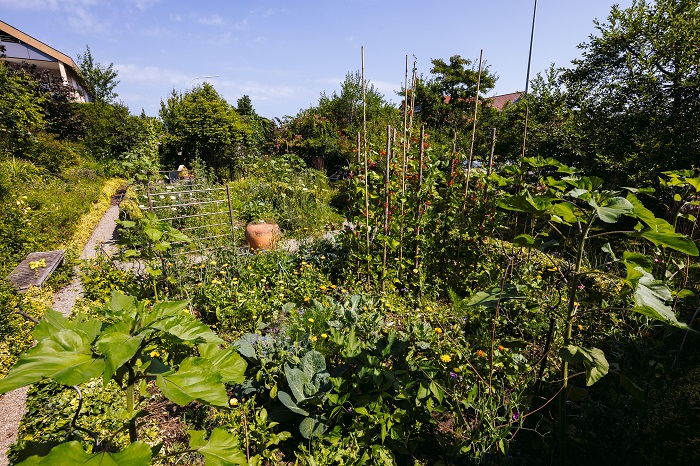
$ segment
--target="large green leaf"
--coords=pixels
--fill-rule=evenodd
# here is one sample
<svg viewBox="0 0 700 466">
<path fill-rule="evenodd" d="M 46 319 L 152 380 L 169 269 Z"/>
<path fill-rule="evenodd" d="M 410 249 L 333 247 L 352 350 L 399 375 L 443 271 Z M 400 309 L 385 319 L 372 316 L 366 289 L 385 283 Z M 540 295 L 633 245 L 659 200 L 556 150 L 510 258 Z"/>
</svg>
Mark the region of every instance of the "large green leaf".
<svg viewBox="0 0 700 466">
<path fill-rule="evenodd" d="M 72 320 L 67 319 L 60 313 L 51 309 L 46 309 L 43 317 L 40 323 L 33 329 L 32 334 L 38 342 L 55 334 L 61 330 L 68 329 L 79 330 L 86 334 L 87 342 L 93 342 L 104 323 L 94 319 L 88 319 L 84 314 L 79 314 Z"/>
<path fill-rule="evenodd" d="M 131 444 L 123 450 L 115 453 L 111 452 L 86 453 L 79 442 L 75 441 L 70 441 L 59 445 L 51 449 L 48 455 L 42 457 L 38 456 L 31 456 L 17 466 L 74 466 L 78 465 L 85 466 L 147 466 L 151 464 L 152 454 L 151 448 L 144 442 L 140 441 Z"/>
<path fill-rule="evenodd" d="M 672 295 L 668 287 L 663 281 L 657 280 L 649 273 L 640 268 L 637 268 L 638 275 L 631 276 L 628 271 L 628 281 L 634 284 L 634 296 L 635 306 L 632 310 L 672 326 L 687 329 L 687 325 L 678 321 L 672 308 L 665 304 L 672 300 Z"/>
<path fill-rule="evenodd" d="M 634 211 L 634 206 L 626 199 L 622 197 L 613 197 L 602 201 L 599 199 L 592 199 L 589 203 L 594 207 L 599 218 L 606 223 L 615 223 L 623 215 L 628 215 Z"/>
<path fill-rule="evenodd" d="M 240 449 L 235 437 L 222 428 L 215 428 L 212 432 L 208 440 L 205 440 L 206 431 L 199 431 L 189 430 L 190 440 L 190 449 L 194 450 L 204 456 L 206 466 L 223 466 L 244 465 L 248 464 L 246 456 Z"/>
<path fill-rule="evenodd" d="M 539 238 L 536 239 L 531 236 L 527 234 L 522 234 L 513 238 L 512 243 L 514 246 L 525 248 L 530 248 L 539 249 L 542 244 L 542 240 Z"/>
<path fill-rule="evenodd" d="M 109 327 L 101 334 L 96 343 L 97 350 L 105 357 L 105 368 L 103 377 L 105 385 L 119 367 L 131 359 L 138 351 L 146 334 L 142 333 L 135 335 L 130 334 L 131 325 L 126 322 L 120 322 Z"/>
<path fill-rule="evenodd" d="M 692 239 L 675 231 L 672 225 L 665 220 L 655 217 L 651 211 L 645 207 L 632 193 L 628 193 L 627 199 L 634 207 L 633 215 L 648 226 L 634 236 L 640 236 L 650 241 L 656 245 L 670 248 L 692 256 L 698 256 L 699 252 Z"/>
<path fill-rule="evenodd" d="M 245 380 L 245 371 L 247 366 L 247 362 L 232 346 L 221 350 L 217 344 L 200 344 L 199 347 L 201 357 L 208 359 L 219 372 L 222 382 L 229 384 L 242 384 Z"/>
<path fill-rule="evenodd" d="M 578 363 L 582 363 L 586 369 L 586 385 L 589 386 L 593 384 L 608 373 L 609 365 L 607 360 L 603 351 L 597 348 L 587 349 L 573 345 L 569 345 L 560 349 L 559 355 L 563 360 L 573 364 Z"/>
<path fill-rule="evenodd" d="M 157 385 L 168 399 L 182 406 L 195 400 L 215 406 L 228 407 L 228 399 L 225 386 L 221 381 L 221 376 L 209 360 L 199 357 L 189 357 L 184 360 L 175 373 L 159 375 L 156 380 Z"/>
<path fill-rule="evenodd" d="M 506 284 L 504 290 L 499 286 L 493 287 L 487 290 L 478 292 L 473 296 L 467 304 L 469 306 L 478 305 L 490 308 L 495 308 L 500 301 L 517 299 L 519 300 L 526 299 L 526 297 L 518 294 L 517 289 L 514 285 Z"/>
<path fill-rule="evenodd" d="M 66 329 L 58 331 L 55 335 L 44 339 L 35 346 L 23 354 L 5 379 L 0 380 L 0 394 L 45 379 L 53 379 L 59 383 L 67 385 L 77 385 L 102 374 L 104 367 L 104 360 L 94 358 L 87 336 L 83 331 Z"/>
<path fill-rule="evenodd" d="M 293 412 L 304 416 L 308 416 L 309 412 L 298 406 L 294 401 L 289 394 L 284 391 L 278 391 L 278 398 L 282 404 Z"/>
<path fill-rule="evenodd" d="M 500 207 L 507 210 L 517 211 L 529 213 L 535 215 L 540 216 L 547 212 L 551 207 L 553 202 L 559 200 L 555 196 L 545 195 L 533 197 L 528 191 L 524 191 L 516 195 L 506 197 L 501 199 L 497 202 Z"/>
<path fill-rule="evenodd" d="M 187 301 L 178 301 L 159 303 L 153 306 L 150 312 L 145 315 L 143 319 L 143 325 L 160 330 L 166 333 L 166 336 L 174 337 L 178 342 L 201 343 L 224 343 L 224 341 L 213 332 L 209 327 L 198 320 L 186 310 L 187 305 Z"/>
</svg>

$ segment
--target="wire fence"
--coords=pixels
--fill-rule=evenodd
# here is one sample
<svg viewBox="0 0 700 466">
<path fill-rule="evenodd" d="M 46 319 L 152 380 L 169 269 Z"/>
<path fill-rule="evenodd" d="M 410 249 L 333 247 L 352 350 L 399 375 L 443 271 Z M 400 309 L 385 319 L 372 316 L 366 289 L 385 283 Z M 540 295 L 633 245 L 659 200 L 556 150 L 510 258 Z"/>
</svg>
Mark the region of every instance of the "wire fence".
<svg viewBox="0 0 700 466">
<path fill-rule="evenodd" d="M 203 183 L 199 183 L 192 172 L 183 177 L 180 171 L 164 171 L 164 178 L 167 182 L 150 184 L 145 187 L 141 186 L 135 189 L 140 200 L 139 206 L 142 211 L 154 213 L 161 221 L 165 221 L 187 235 L 192 240 L 188 245 L 173 243 L 180 246 L 178 254 L 190 254 L 225 248 L 233 249 L 241 235 L 242 228 L 234 217 L 229 186 L 211 187 Z"/>
</svg>

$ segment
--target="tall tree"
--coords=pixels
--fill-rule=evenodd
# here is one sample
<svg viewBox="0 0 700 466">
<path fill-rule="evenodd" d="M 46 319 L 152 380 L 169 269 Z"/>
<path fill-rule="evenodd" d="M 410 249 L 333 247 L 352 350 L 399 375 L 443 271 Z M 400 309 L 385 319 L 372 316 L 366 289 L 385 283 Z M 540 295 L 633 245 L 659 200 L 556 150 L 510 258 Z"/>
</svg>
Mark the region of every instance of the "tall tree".
<svg viewBox="0 0 700 466">
<path fill-rule="evenodd" d="M 116 78 L 118 73 L 113 68 L 113 62 L 106 66 L 95 62 L 91 53 L 89 46 L 86 45 L 86 52 L 82 55 L 78 54 L 77 59 L 77 63 L 81 73 L 86 82 L 89 92 L 97 102 L 113 103 L 118 94 L 113 91 L 119 82 Z"/>
<path fill-rule="evenodd" d="M 564 83 L 570 92 L 569 105 L 580 110 L 580 126 L 586 137 L 584 169 L 603 176 L 611 182 L 652 182 L 660 170 L 688 168 L 700 160 L 700 12 L 698 0 L 634 0 L 628 9 L 613 6 L 606 23 L 595 22 L 598 34 L 582 45 L 582 58 L 573 62 L 574 67 L 564 73 Z"/>
<path fill-rule="evenodd" d="M 476 68 L 473 62 L 458 55 L 449 57 L 449 63 L 441 59 L 432 59 L 431 77 L 421 76 L 416 83 L 415 96 L 416 113 L 432 132 L 441 132 L 450 137 L 455 130 L 463 134 L 470 129 L 468 122 L 473 118 L 474 99 L 479 79 L 478 64 Z M 487 66 L 482 66 L 480 85 L 480 98 L 494 87 L 497 77 L 490 72 Z"/>
<path fill-rule="evenodd" d="M 245 155 L 246 146 L 245 141 L 250 129 L 237 112 L 208 82 L 182 94 L 174 90 L 166 102 L 161 101 L 160 117 L 167 131 L 164 141 L 164 161 L 176 166 L 181 163 L 190 163 L 195 157 L 200 157 L 212 168 L 232 168 L 238 158 Z"/>
</svg>

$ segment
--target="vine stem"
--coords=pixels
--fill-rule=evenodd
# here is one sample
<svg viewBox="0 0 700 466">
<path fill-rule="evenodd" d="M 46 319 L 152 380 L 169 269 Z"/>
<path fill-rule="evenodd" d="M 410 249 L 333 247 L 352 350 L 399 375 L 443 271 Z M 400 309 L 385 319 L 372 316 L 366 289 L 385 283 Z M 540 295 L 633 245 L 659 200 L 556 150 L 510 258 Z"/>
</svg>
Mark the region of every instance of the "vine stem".
<svg viewBox="0 0 700 466">
<path fill-rule="evenodd" d="M 588 234 L 596 217 L 594 212 L 589 218 L 582 232 L 578 247 L 576 261 L 571 281 L 569 283 L 569 292 L 567 312 L 565 324 L 565 331 L 563 341 L 565 347 L 571 343 L 573 320 L 576 313 L 576 294 L 582 266 L 584 252 Z M 560 414 L 559 425 L 560 456 L 560 464 L 567 464 L 567 459 L 566 430 L 567 430 L 567 410 L 566 405 L 569 374 L 569 366 L 568 361 L 562 360 L 562 388 L 559 401 Z"/>
</svg>

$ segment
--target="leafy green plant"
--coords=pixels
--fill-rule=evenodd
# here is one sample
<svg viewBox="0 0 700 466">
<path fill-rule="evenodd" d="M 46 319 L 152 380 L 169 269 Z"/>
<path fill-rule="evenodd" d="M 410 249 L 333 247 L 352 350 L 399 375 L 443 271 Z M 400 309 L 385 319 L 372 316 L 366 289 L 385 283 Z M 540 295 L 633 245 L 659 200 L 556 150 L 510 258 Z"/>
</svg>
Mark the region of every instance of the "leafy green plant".
<svg viewBox="0 0 700 466">
<path fill-rule="evenodd" d="M 28 460 L 24 464 L 56 464 L 66 458 L 76 461 L 101 461 L 108 456 L 117 464 L 149 464 L 157 449 L 152 449 L 137 437 L 137 421 L 144 413 L 138 407 L 137 389 L 143 390 L 147 379 L 153 379 L 166 397 L 181 406 L 194 400 L 224 409 L 230 404 L 225 385 L 242 382 L 246 364 L 233 348 L 220 349 L 219 344 L 224 343 L 209 328 L 195 319 L 186 308 L 187 302 L 166 302 L 147 307 L 145 302 L 114 292 L 104 314 L 103 321 L 79 315 L 71 322 L 50 309 L 32 334 L 39 343 L 23 355 L 7 377 L 0 382 L 0 393 L 43 380 L 50 379 L 68 386 L 80 384 L 99 376 L 105 382 L 113 380 L 121 387 L 125 398 L 125 409 L 120 414 L 124 428 L 128 431 L 131 444 L 119 453 L 106 452 L 100 439 L 95 438 L 91 453 L 86 452 L 79 441 L 63 443 Z M 242 464 L 245 458 L 229 435 L 221 429 L 215 429 L 207 441 L 204 432 L 190 432 L 190 450 L 198 452 L 206 458 L 221 456 L 228 458 L 226 464 Z M 86 431 L 77 426 L 76 431 Z"/>
</svg>

